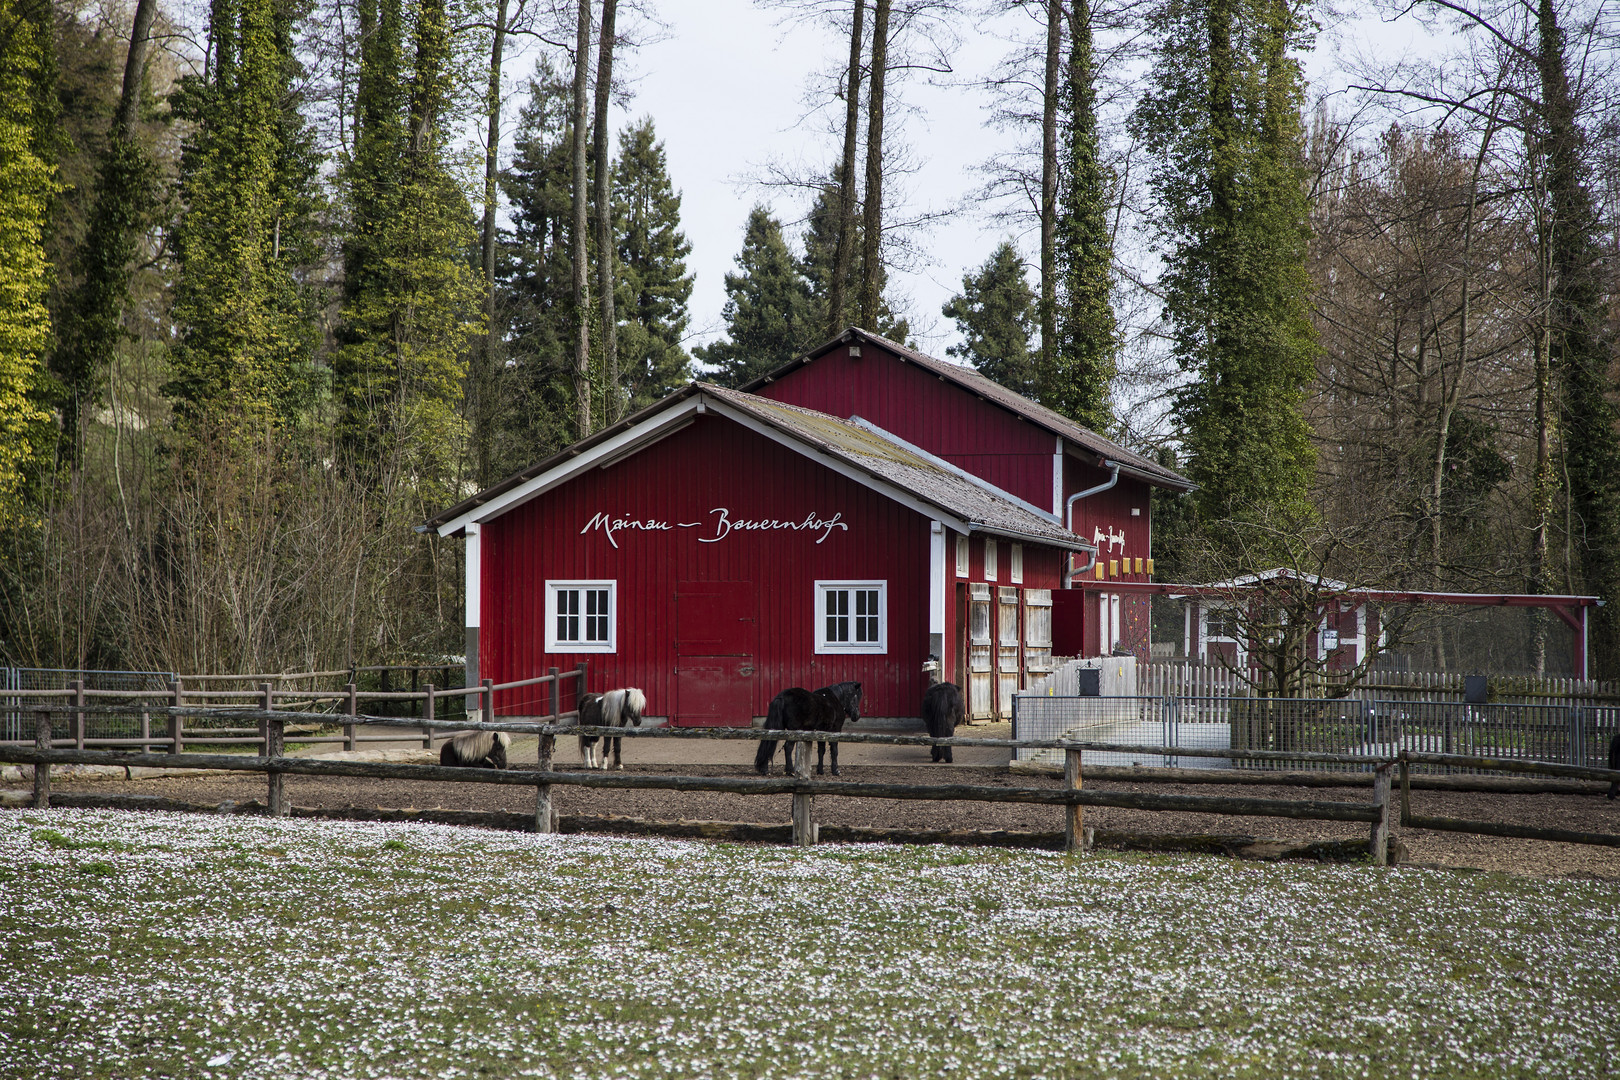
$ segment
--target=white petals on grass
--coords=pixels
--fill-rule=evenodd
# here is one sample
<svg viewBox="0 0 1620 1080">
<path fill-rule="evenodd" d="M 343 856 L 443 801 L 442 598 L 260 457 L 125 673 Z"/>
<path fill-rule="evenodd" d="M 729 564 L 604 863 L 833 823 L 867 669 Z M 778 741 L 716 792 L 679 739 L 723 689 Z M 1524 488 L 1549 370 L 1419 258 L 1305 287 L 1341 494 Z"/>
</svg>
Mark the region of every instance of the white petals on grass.
<svg viewBox="0 0 1620 1080">
<path fill-rule="evenodd" d="M 1620 1059 L 1620 897 L 1609 883 L 1298 864 L 1262 866 L 1206 857 L 1095 856 L 1079 862 L 1037 852 L 855 846 L 803 850 L 608 838 L 523 836 L 454 828 L 63 810 L 0 815 L 0 1074 L 35 1077 L 804 1077 L 1601 1076 Z"/>
</svg>

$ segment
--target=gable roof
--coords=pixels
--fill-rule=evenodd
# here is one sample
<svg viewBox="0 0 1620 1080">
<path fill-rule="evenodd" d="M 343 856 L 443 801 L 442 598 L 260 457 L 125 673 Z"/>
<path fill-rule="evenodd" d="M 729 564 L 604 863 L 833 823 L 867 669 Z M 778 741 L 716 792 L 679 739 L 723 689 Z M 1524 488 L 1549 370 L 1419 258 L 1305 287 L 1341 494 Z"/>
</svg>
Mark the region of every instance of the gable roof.
<svg viewBox="0 0 1620 1080">
<path fill-rule="evenodd" d="M 874 333 L 851 326 L 835 338 L 739 388 L 744 392 L 752 392 L 841 345 L 864 341 L 878 346 L 938 376 L 1035 424 L 1098 459 L 1118 463 L 1122 473 L 1152 485 L 1177 491 L 1191 491 L 1197 486 L 1185 477 L 1086 428 L 1059 413 L 1024 397 L 967 367 L 949 363 L 913 350 Z"/>
<path fill-rule="evenodd" d="M 1060 526 L 1052 516 L 1035 510 L 985 482 L 861 423 L 705 383 L 695 383 L 453 506 L 419 527 L 454 536 L 469 524 L 494 518 L 590 469 L 636 453 L 692 422 L 696 415 L 714 411 L 962 533 L 980 533 L 1075 551 L 1092 551 L 1094 546 Z"/>
</svg>

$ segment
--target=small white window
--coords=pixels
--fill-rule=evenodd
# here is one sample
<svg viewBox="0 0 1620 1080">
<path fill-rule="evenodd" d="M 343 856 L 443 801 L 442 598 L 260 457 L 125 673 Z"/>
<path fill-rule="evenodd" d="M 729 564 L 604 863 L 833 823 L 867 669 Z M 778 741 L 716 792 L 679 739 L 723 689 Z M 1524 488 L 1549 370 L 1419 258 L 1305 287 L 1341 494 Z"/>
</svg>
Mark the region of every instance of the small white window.
<svg viewBox="0 0 1620 1080">
<path fill-rule="evenodd" d="M 599 581 L 548 581 L 546 585 L 546 648 L 548 652 L 585 653 L 612 653 L 616 651 L 616 582 L 611 580 Z"/>
<path fill-rule="evenodd" d="M 984 542 L 984 576 L 986 581 L 995 581 L 997 577 L 997 546 L 996 541 L 987 538 Z"/>
<path fill-rule="evenodd" d="M 1015 584 L 1021 584 L 1023 580 L 1023 549 L 1022 544 L 1011 544 L 1010 553 L 1009 580 Z"/>
<path fill-rule="evenodd" d="M 969 542 L 966 536 L 957 536 L 955 545 L 956 577 L 965 578 L 969 576 Z"/>
<path fill-rule="evenodd" d="M 816 581 L 816 653 L 886 653 L 887 616 L 886 605 L 886 581 Z"/>
</svg>

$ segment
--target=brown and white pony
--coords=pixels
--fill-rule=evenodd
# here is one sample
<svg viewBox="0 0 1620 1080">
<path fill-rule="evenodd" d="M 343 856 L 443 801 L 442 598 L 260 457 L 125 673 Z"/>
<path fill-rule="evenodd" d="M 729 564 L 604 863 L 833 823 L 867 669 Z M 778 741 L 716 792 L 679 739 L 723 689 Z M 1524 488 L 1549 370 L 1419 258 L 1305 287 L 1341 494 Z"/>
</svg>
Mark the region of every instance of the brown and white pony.
<svg viewBox="0 0 1620 1080">
<path fill-rule="evenodd" d="M 619 728 L 627 725 L 639 727 L 647 704 L 644 694 L 640 689 L 632 687 L 612 690 L 604 694 L 588 694 L 579 704 L 579 726 L 590 726 Z M 607 737 L 599 741 L 599 737 L 581 735 L 579 741 L 582 760 L 587 768 L 607 769 L 607 759 L 611 754 L 614 768 L 622 770 L 621 738 Z"/>
</svg>

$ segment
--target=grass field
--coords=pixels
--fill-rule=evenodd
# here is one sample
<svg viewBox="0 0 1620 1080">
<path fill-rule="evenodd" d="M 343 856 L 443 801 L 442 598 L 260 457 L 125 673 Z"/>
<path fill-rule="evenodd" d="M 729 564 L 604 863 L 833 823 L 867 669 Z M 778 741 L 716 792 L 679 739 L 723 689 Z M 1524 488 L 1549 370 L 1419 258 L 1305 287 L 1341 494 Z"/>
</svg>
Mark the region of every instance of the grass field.
<svg viewBox="0 0 1620 1080">
<path fill-rule="evenodd" d="M 850 846 L 804 850 L 622 839 L 532 836 L 435 827 L 61 810 L 0 812 L 0 1074 L 9 1077 L 445 1077 L 460 1076 L 1599 1077 L 1620 1073 L 1620 898 L 1612 884 L 1360 866 L 1256 865 L 1215 858 L 1101 854 L 1078 860 L 1037 852 Z"/>
</svg>

